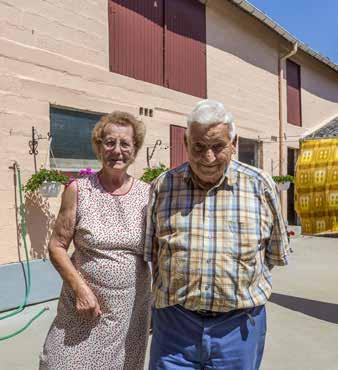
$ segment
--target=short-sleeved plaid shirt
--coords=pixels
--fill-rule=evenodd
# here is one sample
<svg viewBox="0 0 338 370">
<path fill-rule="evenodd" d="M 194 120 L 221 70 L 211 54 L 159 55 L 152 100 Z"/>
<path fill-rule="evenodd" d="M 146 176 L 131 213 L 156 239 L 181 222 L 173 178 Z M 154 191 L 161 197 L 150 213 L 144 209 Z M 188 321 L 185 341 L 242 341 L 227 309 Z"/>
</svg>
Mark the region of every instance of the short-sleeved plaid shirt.
<svg viewBox="0 0 338 370">
<path fill-rule="evenodd" d="M 265 304 L 271 293 L 271 277 L 270 270 L 273 265 L 286 265 L 289 248 L 286 227 L 282 216 L 275 184 L 269 175 L 261 170 L 233 160 L 229 165 L 225 174 L 218 184 L 209 190 L 204 190 L 196 184 L 188 163 L 162 174 L 153 184 L 148 209 L 145 251 L 145 261 L 152 261 L 153 269 L 153 289 L 155 297 L 155 306 L 159 308 L 179 304 L 190 310 L 207 310 L 222 312 Z"/>
</svg>

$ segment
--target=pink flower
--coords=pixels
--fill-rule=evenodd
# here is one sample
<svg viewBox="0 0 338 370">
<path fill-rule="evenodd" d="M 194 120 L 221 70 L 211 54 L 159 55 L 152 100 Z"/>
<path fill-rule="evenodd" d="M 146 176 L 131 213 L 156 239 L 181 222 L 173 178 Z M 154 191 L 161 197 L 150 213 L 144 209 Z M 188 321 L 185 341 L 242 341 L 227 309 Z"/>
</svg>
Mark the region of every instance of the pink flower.
<svg viewBox="0 0 338 370">
<path fill-rule="evenodd" d="M 96 173 L 96 171 L 90 168 L 85 168 L 87 169 L 81 169 L 79 172 L 79 177 L 88 176 L 92 174 Z"/>
</svg>

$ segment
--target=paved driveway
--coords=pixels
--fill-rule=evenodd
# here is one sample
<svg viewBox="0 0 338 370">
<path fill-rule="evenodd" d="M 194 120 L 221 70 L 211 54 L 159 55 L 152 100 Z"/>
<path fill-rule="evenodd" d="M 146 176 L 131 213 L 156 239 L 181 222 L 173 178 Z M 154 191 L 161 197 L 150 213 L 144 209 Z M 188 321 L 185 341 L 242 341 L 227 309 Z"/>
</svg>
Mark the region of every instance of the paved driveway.
<svg viewBox="0 0 338 370">
<path fill-rule="evenodd" d="M 294 251 L 291 257 L 290 265 L 285 268 L 277 268 L 273 271 L 274 279 L 273 283 L 274 291 L 271 301 L 267 304 L 268 318 L 268 331 L 265 354 L 261 370 L 338 370 L 338 239 L 303 237 L 293 240 L 292 244 Z M 56 310 L 56 301 L 27 308 L 19 317 L 0 322 L 0 335 L 13 331 L 24 323 L 43 306 L 48 305 L 51 309 L 36 321 L 28 330 L 13 339 L 0 343 L 0 370 L 37 370 L 38 357 L 43 341 Z"/>
</svg>

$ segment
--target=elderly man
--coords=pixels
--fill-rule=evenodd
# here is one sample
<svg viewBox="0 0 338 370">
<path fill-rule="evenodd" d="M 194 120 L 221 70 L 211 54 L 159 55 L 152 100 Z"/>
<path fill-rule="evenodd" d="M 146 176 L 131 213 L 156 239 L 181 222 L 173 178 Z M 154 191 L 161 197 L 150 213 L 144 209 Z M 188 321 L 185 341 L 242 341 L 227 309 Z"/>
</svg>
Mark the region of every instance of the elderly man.
<svg viewBox="0 0 338 370">
<path fill-rule="evenodd" d="M 145 260 L 152 261 L 153 277 L 154 307 L 152 320 L 153 332 L 149 369 L 188 369 L 259 370 L 264 347 L 266 328 L 265 304 L 271 293 L 271 268 L 275 265 L 287 265 L 288 239 L 274 182 L 269 175 L 258 169 L 231 159 L 236 149 L 235 127 L 231 114 L 225 111 L 223 104 L 208 99 L 198 103 L 188 118 L 188 126 L 185 139 L 189 161 L 182 165 L 161 175 L 153 184 L 149 207 L 145 251 Z"/>
</svg>

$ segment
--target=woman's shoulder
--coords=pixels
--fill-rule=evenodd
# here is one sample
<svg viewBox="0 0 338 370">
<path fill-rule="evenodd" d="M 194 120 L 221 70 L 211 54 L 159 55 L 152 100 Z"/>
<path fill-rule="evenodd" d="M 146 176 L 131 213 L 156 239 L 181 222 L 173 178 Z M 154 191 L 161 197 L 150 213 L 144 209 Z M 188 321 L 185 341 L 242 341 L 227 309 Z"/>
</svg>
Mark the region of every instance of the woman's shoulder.
<svg viewBox="0 0 338 370">
<path fill-rule="evenodd" d="M 147 198 L 149 197 L 150 188 L 150 184 L 144 182 L 144 181 L 134 178 L 134 185 L 137 190 L 137 192 L 143 195 Z"/>
<path fill-rule="evenodd" d="M 76 181 L 79 187 L 84 187 L 82 186 L 88 187 L 89 185 L 93 185 L 96 183 L 97 179 L 97 174 L 95 173 L 87 175 L 86 175 L 76 178 Z"/>
</svg>

